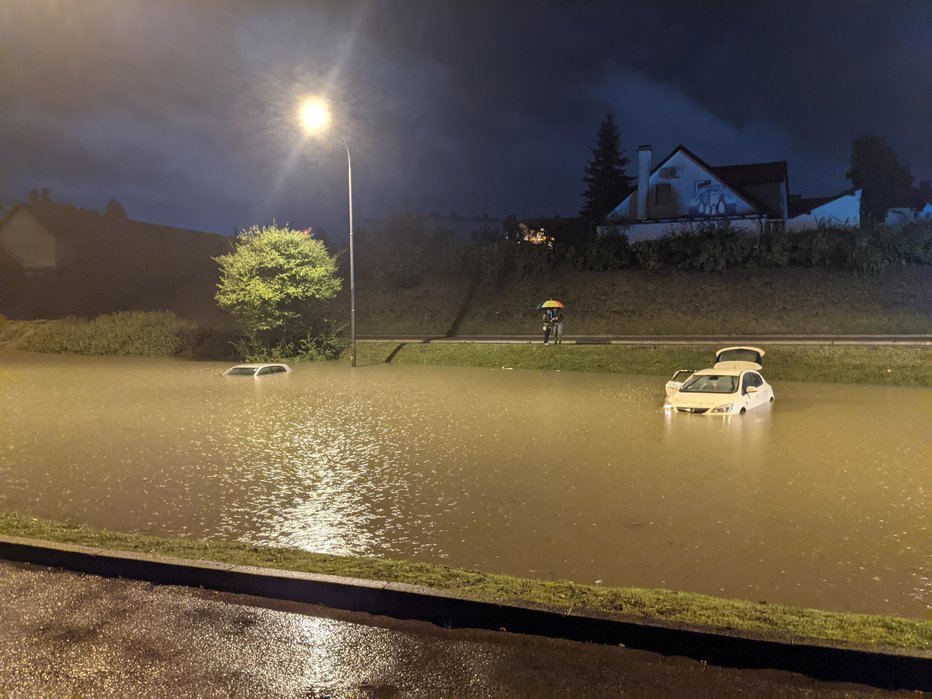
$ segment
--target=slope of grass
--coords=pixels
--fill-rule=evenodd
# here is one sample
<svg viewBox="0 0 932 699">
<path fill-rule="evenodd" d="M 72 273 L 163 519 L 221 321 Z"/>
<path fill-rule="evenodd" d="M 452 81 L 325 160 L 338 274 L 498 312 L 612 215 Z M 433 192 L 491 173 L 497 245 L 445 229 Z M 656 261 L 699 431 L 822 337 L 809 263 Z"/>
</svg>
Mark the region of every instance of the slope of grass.
<svg viewBox="0 0 932 699">
<path fill-rule="evenodd" d="M 796 640 L 809 639 L 873 648 L 895 648 L 928 652 L 932 647 L 932 623 L 890 616 L 844 613 L 789 607 L 658 589 L 620 588 L 580 585 L 567 581 L 541 581 L 419 563 L 325 555 L 293 549 L 258 547 L 234 542 L 163 538 L 134 533 L 121 533 L 8 513 L 0 513 L 0 534 L 120 550 L 236 564 L 420 585 L 472 598 L 503 603 L 533 603 L 566 610 L 605 612 L 641 619 L 729 630 L 758 632 Z"/>
<path fill-rule="evenodd" d="M 480 287 L 470 301 L 459 328 L 459 334 L 536 334 L 540 329 L 535 306 L 544 299 L 555 297 L 567 303 L 566 332 L 570 335 L 637 334 L 789 334 L 808 333 L 867 334 L 932 333 L 932 311 L 927 290 L 932 286 L 932 267 L 902 267 L 872 277 L 818 268 L 742 269 L 719 274 L 673 271 L 582 272 L 566 270 L 494 286 Z M 392 289 L 378 277 L 360 279 L 357 291 L 358 333 L 379 335 L 406 334 L 442 335 L 448 330 L 467 297 L 470 282 L 466 276 L 431 276 L 412 289 Z M 328 318 L 342 315 L 349 306 L 345 290 L 342 296 L 328 303 Z"/>
<path fill-rule="evenodd" d="M 438 342 L 405 344 L 399 351 L 397 343 L 365 342 L 359 344 L 359 362 L 378 363 L 390 359 L 395 363 L 482 367 L 506 367 L 540 370 L 584 371 L 669 376 L 677 369 L 698 369 L 712 366 L 715 346 L 656 345 L 648 346 L 609 345 L 475 344 Z M 763 373 L 769 380 L 806 381 L 924 386 L 932 386 L 932 350 L 924 347 L 892 346 L 815 346 L 778 345 L 767 348 Z"/>
</svg>

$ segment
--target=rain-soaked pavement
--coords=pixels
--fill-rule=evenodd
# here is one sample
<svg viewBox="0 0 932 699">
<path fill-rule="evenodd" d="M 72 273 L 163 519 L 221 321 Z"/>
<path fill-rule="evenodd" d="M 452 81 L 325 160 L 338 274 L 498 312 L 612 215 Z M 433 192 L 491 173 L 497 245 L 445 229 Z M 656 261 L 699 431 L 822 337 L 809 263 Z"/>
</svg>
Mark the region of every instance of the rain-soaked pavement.
<svg viewBox="0 0 932 699">
<path fill-rule="evenodd" d="M 640 651 L 497 632 L 450 630 L 419 622 L 405 622 L 307 605 L 276 603 L 252 597 L 90 576 L 0 561 L 0 695 L 164 696 L 365 697 L 642 696 L 876 696 L 881 692 L 859 685 L 818 683 L 803 676 L 777 671 L 743 671 Z"/>
</svg>

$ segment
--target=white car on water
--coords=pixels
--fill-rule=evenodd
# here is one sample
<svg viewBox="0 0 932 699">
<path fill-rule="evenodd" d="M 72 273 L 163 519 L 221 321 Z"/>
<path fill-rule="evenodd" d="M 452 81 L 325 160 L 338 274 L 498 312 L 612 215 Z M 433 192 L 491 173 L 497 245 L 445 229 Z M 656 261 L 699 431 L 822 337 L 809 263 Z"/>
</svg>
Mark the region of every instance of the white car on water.
<svg viewBox="0 0 932 699">
<path fill-rule="evenodd" d="M 774 400 L 774 391 L 760 373 L 764 350 L 754 347 L 730 347 L 717 351 L 715 367 L 684 375 L 689 370 L 680 370 L 666 385 L 667 399 L 664 405 L 664 411 L 715 415 L 742 414 L 749 410 L 768 404 Z"/>
<path fill-rule="evenodd" d="M 234 366 L 223 372 L 222 376 L 240 376 L 259 377 L 276 374 L 283 374 L 290 373 L 291 369 L 287 364 L 277 363 L 252 363 L 250 364 L 242 364 Z"/>
</svg>

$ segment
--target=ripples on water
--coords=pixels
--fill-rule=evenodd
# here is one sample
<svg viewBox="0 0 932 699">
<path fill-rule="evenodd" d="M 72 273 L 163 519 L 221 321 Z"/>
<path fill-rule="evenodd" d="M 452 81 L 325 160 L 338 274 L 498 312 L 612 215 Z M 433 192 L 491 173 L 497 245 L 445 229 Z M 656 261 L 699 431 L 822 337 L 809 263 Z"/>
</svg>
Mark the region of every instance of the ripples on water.
<svg viewBox="0 0 932 699">
<path fill-rule="evenodd" d="M 232 539 L 332 553 L 406 558 L 519 575 L 612 585 L 655 586 L 800 605 L 924 616 L 930 603 L 928 397 L 925 389 L 778 383 L 776 404 L 738 418 L 662 414 L 663 378 L 402 366 L 299 365 L 292 374 L 261 379 L 219 377 L 225 365 L 164 360 L 64 357 L 3 353 L 0 357 L 0 507 L 117 529 Z"/>
</svg>

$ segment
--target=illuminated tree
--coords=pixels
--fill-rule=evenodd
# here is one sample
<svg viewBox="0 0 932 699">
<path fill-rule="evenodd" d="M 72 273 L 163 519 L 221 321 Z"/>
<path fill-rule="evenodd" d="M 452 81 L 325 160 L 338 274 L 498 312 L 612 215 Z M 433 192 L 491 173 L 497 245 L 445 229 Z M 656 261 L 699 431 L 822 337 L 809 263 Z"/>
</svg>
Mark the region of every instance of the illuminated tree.
<svg viewBox="0 0 932 699">
<path fill-rule="evenodd" d="M 221 272 L 216 299 L 220 307 L 234 315 L 243 331 L 254 343 L 260 336 L 278 333 L 281 340 L 288 340 L 294 331 L 305 325 L 307 302 L 314 299 L 330 299 L 339 292 L 342 282 L 336 275 L 336 257 L 330 255 L 322 242 L 313 238 L 310 233 L 273 225 L 264 227 L 254 226 L 240 233 L 234 251 L 216 258 Z"/>
</svg>

